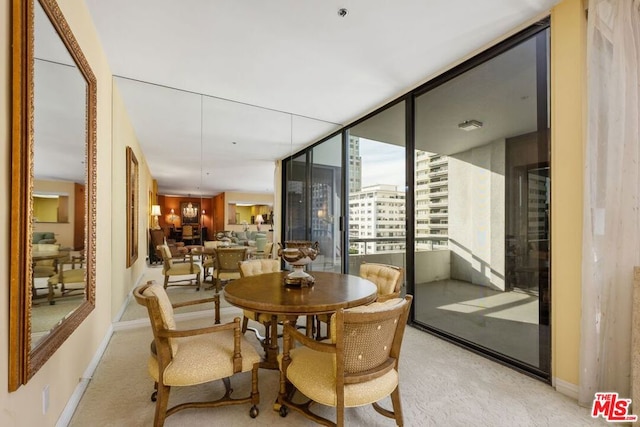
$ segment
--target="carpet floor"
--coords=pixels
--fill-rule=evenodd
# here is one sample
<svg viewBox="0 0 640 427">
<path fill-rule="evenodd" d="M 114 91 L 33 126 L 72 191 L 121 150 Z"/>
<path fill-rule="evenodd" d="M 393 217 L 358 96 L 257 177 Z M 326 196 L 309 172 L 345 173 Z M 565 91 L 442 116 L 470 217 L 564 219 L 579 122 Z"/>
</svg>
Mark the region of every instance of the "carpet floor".
<svg viewBox="0 0 640 427">
<path fill-rule="evenodd" d="M 573 400 L 557 392 L 550 386 L 409 326 L 405 333 L 400 366 L 400 383 L 405 426 L 544 426 L 581 427 L 607 424 L 601 419 L 592 419 L 588 408 L 581 407 Z M 149 426 L 153 423 L 154 403 L 150 401 L 153 384 L 146 367 L 152 333 L 148 326 L 115 332 L 70 422 L 71 427 L 99 426 L 104 427 Z M 293 411 L 284 419 L 271 407 L 277 395 L 279 375 L 278 371 L 260 370 L 259 385 L 261 399 L 259 416 L 253 420 L 248 416 L 249 405 L 243 405 L 209 409 L 189 409 L 170 416 L 166 421 L 165 426 L 308 426 L 316 425 Z M 172 389 L 169 405 L 189 400 L 203 400 L 221 395 L 223 388 L 220 382 L 186 388 Z M 370 406 L 346 409 L 346 426 L 394 426 L 394 421 L 381 416 Z M 246 394 L 250 386 L 250 373 L 234 376 L 231 384 L 238 395 Z M 178 320 L 179 326 L 195 326 L 213 323 L 210 319 Z M 239 310 L 227 306 L 223 311 L 223 322 L 241 314 Z M 333 418 L 334 409 L 317 405 L 317 412 Z M 256 347 L 260 348 L 253 334 L 248 332 L 247 336 Z M 390 407 L 388 400 L 383 402 L 384 406 Z"/>
</svg>

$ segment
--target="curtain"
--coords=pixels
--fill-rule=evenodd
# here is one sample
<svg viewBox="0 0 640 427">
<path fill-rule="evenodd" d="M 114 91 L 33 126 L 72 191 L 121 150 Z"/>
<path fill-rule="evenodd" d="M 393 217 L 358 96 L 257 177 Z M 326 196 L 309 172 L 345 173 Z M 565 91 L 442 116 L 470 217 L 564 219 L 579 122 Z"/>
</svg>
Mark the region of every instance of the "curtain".
<svg viewBox="0 0 640 427">
<path fill-rule="evenodd" d="M 640 47 L 640 0 L 589 0 L 587 43 L 587 95 L 588 99 L 585 174 L 582 281 L 582 304 L 579 403 L 590 406 L 596 392 L 617 392 L 624 398 L 630 397 L 630 346 L 633 279 L 633 267 L 640 264 L 640 231 L 639 198 L 640 184 L 639 157 Z"/>
</svg>

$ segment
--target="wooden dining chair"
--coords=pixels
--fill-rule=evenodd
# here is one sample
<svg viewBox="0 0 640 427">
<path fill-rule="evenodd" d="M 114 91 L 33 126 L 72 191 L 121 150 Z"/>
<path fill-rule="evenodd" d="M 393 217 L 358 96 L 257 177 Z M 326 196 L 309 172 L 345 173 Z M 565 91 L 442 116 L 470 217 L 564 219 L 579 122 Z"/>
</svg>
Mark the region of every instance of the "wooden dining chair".
<svg viewBox="0 0 640 427">
<path fill-rule="evenodd" d="M 174 317 L 173 309 L 181 306 L 214 302 L 219 313 L 219 295 L 209 298 L 176 304 L 172 304 L 163 286 L 152 281 L 136 288 L 133 294 L 137 302 L 147 308 L 154 337 L 151 353 L 147 365 L 149 374 L 155 380 L 155 390 L 152 395 L 151 400 L 156 402 L 154 421 L 154 427 L 162 426 L 167 417 L 179 411 L 190 408 L 216 407 L 226 405 L 251 404 L 250 415 L 254 419 L 259 413 L 257 405 L 259 401 L 258 372 L 260 357 L 253 346 L 241 334 L 240 319 L 236 317 L 232 322 L 191 329 L 178 329 Z M 214 400 L 181 403 L 167 409 L 171 387 L 186 387 L 215 381 L 222 380 L 226 390 L 223 396 Z M 236 398 L 231 397 L 232 391 L 230 378 L 239 372 L 251 372 L 251 390 L 248 396 Z"/>
<path fill-rule="evenodd" d="M 371 263 L 363 262 L 360 267 L 359 276 L 372 282 L 377 286 L 377 296 L 376 301 L 380 302 L 399 297 L 401 292 L 401 288 L 404 280 L 404 269 L 393 265 L 377 263 Z M 325 338 L 321 335 L 321 323 L 327 323 L 326 331 L 328 335 L 331 329 L 331 315 L 320 315 L 316 317 L 316 338 L 319 339 Z"/>
<path fill-rule="evenodd" d="M 345 425 L 344 408 L 372 404 L 375 410 L 386 417 L 393 418 L 398 426 L 403 426 L 403 419 L 399 387 L 398 363 L 402 341 L 412 299 L 410 294 L 403 299 L 399 298 L 339 311 L 333 315 L 331 341 L 319 342 L 301 333 L 287 321 L 284 327 L 284 347 L 281 359 L 280 389 L 278 399 L 280 415 L 286 417 L 290 408 L 323 425 L 341 427 Z M 310 410 L 313 403 L 336 407 L 336 423 Z M 391 396 L 392 410 L 385 409 L 377 402 Z M 309 400 L 302 402 L 295 396 L 297 390 Z M 296 347 L 296 341 L 303 346 Z"/>
<path fill-rule="evenodd" d="M 163 259 L 163 266 L 162 273 L 164 276 L 164 287 L 180 285 L 183 286 L 192 286 L 195 279 L 196 290 L 200 289 L 202 268 L 199 263 L 194 262 L 192 254 L 187 254 L 188 260 L 187 262 L 176 262 L 179 260 L 184 260 L 184 255 L 176 259 L 173 255 L 168 245 L 164 244 L 158 246 Z M 174 280 L 170 280 L 170 277 L 181 276 L 181 278 Z"/>
<path fill-rule="evenodd" d="M 268 273 L 281 271 L 280 261 L 271 259 L 255 259 L 239 262 L 239 268 L 241 277 L 248 277 Z M 247 332 L 249 319 L 261 323 L 265 329 L 265 335 L 262 337 L 257 329 L 250 328 L 256 335 L 261 342 L 263 346 L 268 345 L 271 336 L 274 331 L 271 330 L 272 318 L 270 314 L 256 312 L 248 310 L 243 310 L 242 330 L 243 334 Z M 284 322 L 285 316 L 277 316 L 277 322 Z"/>
<path fill-rule="evenodd" d="M 216 262 L 215 249 L 220 246 L 222 242 L 218 241 L 204 241 L 204 250 L 202 257 L 203 277 L 203 282 L 205 282 L 208 276 L 211 275 L 213 281 L 215 282 L 216 272 Z M 211 271 L 211 274 L 208 273 Z"/>
<path fill-rule="evenodd" d="M 248 247 L 237 247 L 229 248 L 218 247 L 215 252 L 216 258 L 216 292 L 220 292 L 222 288 L 222 283 L 235 279 L 240 278 L 240 273 L 239 262 L 246 260 Z"/>
</svg>

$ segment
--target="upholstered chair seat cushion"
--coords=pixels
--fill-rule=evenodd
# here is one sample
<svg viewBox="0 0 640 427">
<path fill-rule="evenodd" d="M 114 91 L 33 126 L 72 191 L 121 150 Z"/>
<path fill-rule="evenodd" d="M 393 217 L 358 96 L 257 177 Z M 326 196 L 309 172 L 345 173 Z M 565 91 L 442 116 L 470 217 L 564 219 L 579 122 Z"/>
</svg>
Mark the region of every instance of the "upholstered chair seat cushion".
<svg viewBox="0 0 640 427">
<path fill-rule="evenodd" d="M 318 352 L 306 347 L 300 347 L 290 351 L 291 362 L 287 370 L 287 376 L 290 382 L 303 394 L 310 399 L 319 403 L 330 406 L 337 406 L 335 354 Z M 398 372 L 393 369 L 380 377 L 365 383 L 346 384 L 344 389 L 345 401 L 345 407 L 351 407 L 360 406 L 376 402 L 389 395 L 394 391 L 398 384 Z M 277 357 L 281 363 L 282 357 Z"/>
<path fill-rule="evenodd" d="M 259 313 L 252 311 L 247 310 L 243 310 L 243 316 L 251 320 L 253 320 L 262 323 L 267 323 L 271 321 L 271 314 L 261 313 Z M 283 321 L 285 320 L 285 316 L 278 316 L 278 321 Z"/>
<path fill-rule="evenodd" d="M 201 268 L 199 264 L 195 263 L 173 263 L 169 269 L 163 269 L 163 274 L 167 274 L 171 276 L 179 275 L 183 275 L 196 274 L 201 272 Z"/>
<path fill-rule="evenodd" d="M 234 280 L 240 278 L 240 273 L 236 272 L 220 272 L 218 276 L 219 279 L 223 281 L 232 280 Z"/>
<path fill-rule="evenodd" d="M 43 278 L 50 277 L 56 274 L 56 270 L 55 266 L 51 265 L 35 265 L 33 268 L 33 277 L 38 278 Z"/>
<path fill-rule="evenodd" d="M 84 283 L 85 279 L 86 270 L 83 268 L 79 269 L 65 270 L 62 273 L 62 280 L 65 284 L 74 283 Z M 59 283 L 60 279 L 59 274 L 57 274 L 48 279 L 49 284 L 55 285 Z"/>
<path fill-rule="evenodd" d="M 216 333 L 215 336 L 208 334 L 184 338 L 179 338 L 172 340 L 177 344 L 172 362 L 166 368 L 164 374 L 164 385 L 181 386 L 200 384 L 234 375 L 232 361 L 233 357 L 234 341 L 233 330 Z M 256 350 L 243 336 L 241 345 L 242 353 L 242 372 L 250 371 L 255 363 L 260 362 L 260 357 Z M 148 360 L 148 367 L 150 375 L 158 382 L 159 377 L 158 362 L 156 357 L 152 355 Z"/>
</svg>

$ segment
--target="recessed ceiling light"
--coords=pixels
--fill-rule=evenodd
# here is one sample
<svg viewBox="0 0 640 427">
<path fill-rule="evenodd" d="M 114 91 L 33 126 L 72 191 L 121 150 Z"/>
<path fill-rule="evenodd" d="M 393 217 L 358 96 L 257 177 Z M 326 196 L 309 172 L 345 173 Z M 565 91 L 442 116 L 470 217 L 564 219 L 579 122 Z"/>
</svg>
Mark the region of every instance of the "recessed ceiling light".
<svg viewBox="0 0 640 427">
<path fill-rule="evenodd" d="M 458 128 L 466 131 L 470 131 L 478 129 L 483 127 L 483 123 L 477 120 L 466 120 L 461 123 L 458 124 Z"/>
<path fill-rule="evenodd" d="M 232 144 L 235 145 L 238 143 L 236 141 L 232 141 Z"/>
</svg>

